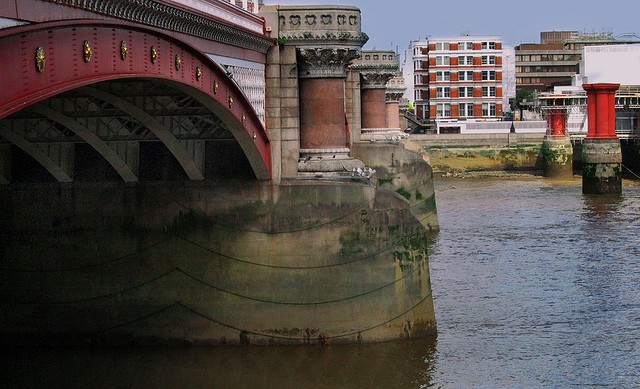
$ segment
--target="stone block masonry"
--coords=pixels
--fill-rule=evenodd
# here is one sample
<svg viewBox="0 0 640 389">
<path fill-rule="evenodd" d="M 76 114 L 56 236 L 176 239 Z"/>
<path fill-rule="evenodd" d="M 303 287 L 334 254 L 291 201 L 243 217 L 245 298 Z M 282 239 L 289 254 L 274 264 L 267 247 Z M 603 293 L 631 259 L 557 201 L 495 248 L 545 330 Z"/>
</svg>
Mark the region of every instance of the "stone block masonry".
<svg viewBox="0 0 640 389">
<path fill-rule="evenodd" d="M 4 344 L 237 344 L 315 344 L 379 341 L 436 334 L 436 325 L 429 279 L 426 229 L 410 211 L 412 203 L 394 192 L 357 183 L 296 182 L 278 186 L 259 184 L 251 180 L 210 186 L 191 184 L 120 186 L 116 184 L 94 184 L 4 189 L 0 193 L 2 208 L 3 251 L 0 267 L 3 288 L 0 338 Z"/>
</svg>

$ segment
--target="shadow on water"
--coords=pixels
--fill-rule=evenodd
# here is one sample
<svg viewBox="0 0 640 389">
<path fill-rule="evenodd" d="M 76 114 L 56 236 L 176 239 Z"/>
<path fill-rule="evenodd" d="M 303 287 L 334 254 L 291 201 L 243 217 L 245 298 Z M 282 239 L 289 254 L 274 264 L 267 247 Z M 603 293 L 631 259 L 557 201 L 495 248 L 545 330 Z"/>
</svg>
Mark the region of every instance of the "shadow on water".
<svg viewBox="0 0 640 389">
<path fill-rule="evenodd" d="M 431 378 L 436 352 L 436 339 L 415 339 L 375 344 L 366 344 L 295 347 L 142 347 L 120 348 L 30 348 L 14 349 L 10 351 L 11 359 L 0 374 L 4 387 L 18 387 L 115 388 L 119 387 L 136 388 L 420 388 L 433 387 Z"/>
</svg>

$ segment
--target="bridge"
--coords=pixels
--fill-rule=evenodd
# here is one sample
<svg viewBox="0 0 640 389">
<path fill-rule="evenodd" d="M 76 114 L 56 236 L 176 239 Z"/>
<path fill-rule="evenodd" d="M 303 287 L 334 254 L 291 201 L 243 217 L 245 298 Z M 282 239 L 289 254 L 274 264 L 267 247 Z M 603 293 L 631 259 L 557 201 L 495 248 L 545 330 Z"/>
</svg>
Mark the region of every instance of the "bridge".
<svg viewBox="0 0 640 389">
<path fill-rule="evenodd" d="M 366 81 L 388 78 L 397 71 L 394 53 L 376 52 L 360 57 L 367 35 L 361 31 L 360 10 L 346 6 L 262 6 L 250 1 L 197 0 L 20 0 L 0 3 L 0 89 L 0 212 L 0 279 L 4 287 L 0 299 L 5 309 L 0 322 L 0 343 L 124 343 L 287 344 L 376 341 L 436 334 L 424 234 L 438 228 L 431 170 L 422 157 L 387 139 L 398 132 L 398 99 L 386 99 L 383 83 Z M 380 141 L 372 141 L 362 134 L 368 126 Z M 389 58 L 379 67 L 374 61 Z"/>
<path fill-rule="evenodd" d="M 0 31 L 2 46 L 1 60 L 6 66 L 0 85 L 4 91 L 0 103 L 0 133 L 3 139 L 1 150 L 6 162 L 0 175 L 4 182 L 28 181 L 47 176 L 42 170 L 59 182 L 106 179 L 115 175 L 127 183 L 180 174 L 191 180 L 202 180 L 212 171 L 204 168 L 224 161 L 214 161 L 219 149 L 246 160 L 230 171 L 250 170 L 257 179 L 270 179 L 269 140 L 264 127 L 264 67 L 266 51 L 274 42 L 263 34 L 264 21 L 228 3 L 211 4 L 200 1 L 200 9 L 191 10 L 179 2 L 171 4 L 119 1 L 31 1 L 3 2 L 1 13 L 6 23 L 15 25 Z M 171 167 L 160 168 L 152 161 L 165 158 Z M 34 168 L 38 163 L 43 169 Z"/>
</svg>

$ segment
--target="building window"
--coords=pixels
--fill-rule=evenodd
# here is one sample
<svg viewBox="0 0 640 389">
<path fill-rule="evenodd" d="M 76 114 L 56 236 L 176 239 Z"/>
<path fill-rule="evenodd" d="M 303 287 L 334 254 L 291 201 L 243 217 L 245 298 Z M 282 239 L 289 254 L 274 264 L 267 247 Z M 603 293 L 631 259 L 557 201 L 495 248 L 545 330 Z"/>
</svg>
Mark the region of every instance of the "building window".
<svg viewBox="0 0 640 389">
<path fill-rule="evenodd" d="M 482 71 L 482 75 L 481 79 L 484 81 L 492 81 L 496 80 L 496 72 L 494 71 Z"/>
<path fill-rule="evenodd" d="M 494 56 L 482 56 L 482 62 L 481 60 L 482 65 L 486 65 L 490 64 L 491 65 L 495 65 L 496 61 L 496 57 Z"/>
<path fill-rule="evenodd" d="M 445 65 L 450 65 L 450 57 L 448 56 L 437 56 L 436 59 L 436 65 L 440 66 Z"/>
<path fill-rule="evenodd" d="M 495 49 L 495 42 L 482 42 L 481 47 L 484 50 L 488 50 L 486 49 L 493 50 Z"/>
<path fill-rule="evenodd" d="M 469 66 L 473 65 L 473 56 L 459 56 L 458 59 L 459 65 L 462 66 Z"/>
<path fill-rule="evenodd" d="M 459 47 L 459 50 L 473 50 L 473 42 L 460 42 L 458 43 Z"/>
<path fill-rule="evenodd" d="M 448 71 L 437 71 L 436 74 L 436 81 L 450 81 L 450 72 Z"/>
<path fill-rule="evenodd" d="M 459 97 L 463 98 L 464 97 L 473 97 L 473 87 L 460 87 L 459 90 Z"/>
<path fill-rule="evenodd" d="M 483 86 L 482 89 L 482 96 L 485 97 L 496 97 L 496 87 L 494 86 Z"/>
<path fill-rule="evenodd" d="M 450 117 L 451 115 L 450 104 L 448 103 L 438 103 L 440 104 L 436 104 L 437 109 L 436 110 L 436 116 L 439 117 Z"/>
<path fill-rule="evenodd" d="M 438 87 L 437 90 L 436 97 L 440 98 L 445 97 L 450 97 L 450 87 Z"/>
<path fill-rule="evenodd" d="M 428 76 L 420 74 L 416 74 L 418 75 L 415 75 L 415 85 L 424 85 L 428 84 Z"/>
<path fill-rule="evenodd" d="M 428 100 L 429 98 L 429 93 L 428 89 L 417 89 L 415 92 L 415 99 L 416 101 L 423 100 Z"/>
<path fill-rule="evenodd" d="M 496 104 L 494 103 L 483 103 L 482 106 L 482 116 L 489 117 L 495 117 L 496 115 Z"/>
<path fill-rule="evenodd" d="M 473 81 L 473 71 L 459 71 L 458 73 L 458 77 L 459 81 Z"/>
<path fill-rule="evenodd" d="M 459 106 L 460 116 L 463 117 L 473 117 L 474 115 L 474 107 L 473 103 L 460 103 Z"/>
<path fill-rule="evenodd" d="M 450 49 L 450 45 L 449 42 L 437 42 L 436 45 L 436 50 L 448 50 Z"/>
</svg>

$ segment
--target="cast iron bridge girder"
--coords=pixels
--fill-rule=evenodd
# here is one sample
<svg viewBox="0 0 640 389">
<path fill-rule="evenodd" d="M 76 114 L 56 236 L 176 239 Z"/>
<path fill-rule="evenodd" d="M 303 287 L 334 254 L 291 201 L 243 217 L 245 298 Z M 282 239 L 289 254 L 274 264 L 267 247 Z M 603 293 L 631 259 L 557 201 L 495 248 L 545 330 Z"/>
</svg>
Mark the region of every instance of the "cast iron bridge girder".
<svg viewBox="0 0 640 389">
<path fill-rule="evenodd" d="M 246 98 L 221 67 L 183 43 L 156 31 L 149 31 L 143 27 L 100 21 L 77 21 L 78 26 L 55 22 L 12 28 L 0 33 L 0 46 L 6 48 L 2 57 L 8 68 L 25 68 L 20 59 L 35 55 L 30 40 L 48 43 L 44 73 L 39 73 L 29 66 L 18 76 L 8 72 L 2 81 L 3 86 L 8 92 L 0 103 L 0 123 L 4 137 L 0 137 L 0 145 L 12 143 L 31 154 L 42 143 L 89 143 L 113 165 L 117 164 L 96 146 L 114 142 L 162 141 L 183 168 L 190 180 L 204 179 L 201 162 L 196 163 L 193 146 L 188 142 L 217 141 L 236 141 L 245 153 L 258 179 L 269 179 L 271 166 L 268 135 Z M 94 66 L 83 65 L 81 56 L 67 59 L 66 69 L 92 69 L 91 74 L 58 73 L 54 70 L 57 61 L 59 70 L 68 39 L 56 39 L 57 30 L 62 34 L 67 30 L 75 36 L 93 30 L 87 37 L 100 36 L 96 31 L 103 30 L 107 34 L 113 34 L 113 40 L 130 39 L 135 57 L 126 69 L 113 61 L 114 67 L 98 67 L 97 63 L 105 64 L 104 55 L 120 54 L 103 52 L 110 44 L 103 36 L 98 43 L 92 40 Z M 141 73 L 139 69 L 151 67 L 149 56 L 139 50 L 142 39 L 150 39 L 165 49 L 160 57 L 165 62 L 155 65 L 155 71 Z M 172 52 L 180 53 L 184 71 L 177 79 L 173 70 L 173 56 Z M 69 181 L 62 174 L 54 175 L 60 181 Z M 44 79 L 51 79 L 55 84 L 40 84 Z M 91 142 L 87 142 L 92 133 L 96 135 Z M 42 156 L 31 155 L 39 162 Z M 51 172 L 52 167 L 48 160 L 47 169 Z"/>
</svg>

